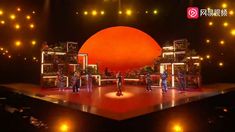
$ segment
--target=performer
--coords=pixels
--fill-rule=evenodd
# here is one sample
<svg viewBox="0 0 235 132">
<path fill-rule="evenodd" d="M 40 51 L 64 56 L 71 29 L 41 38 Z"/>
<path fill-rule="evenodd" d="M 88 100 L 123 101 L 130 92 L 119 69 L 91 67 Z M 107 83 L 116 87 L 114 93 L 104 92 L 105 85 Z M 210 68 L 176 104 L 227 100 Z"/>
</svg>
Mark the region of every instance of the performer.
<svg viewBox="0 0 235 132">
<path fill-rule="evenodd" d="M 146 87 L 147 91 L 151 91 L 152 90 L 151 87 L 152 82 L 151 77 L 149 73 L 147 73 L 146 76 L 146 82 L 147 86 Z"/>
<path fill-rule="evenodd" d="M 57 86 L 59 89 L 59 91 L 64 91 L 65 83 L 64 85 L 65 78 L 62 72 L 62 70 L 59 70 L 57 73 Z"/>
<path fill-rule="evenodd" d="M 180 91 L 184 91 L 185 89 L 185 77 L 184 73 L 180 70 L 178 72 L 178 84 L 179 82 L 178 86 L 179 84 L 179 89 Z"/>
<path fill-rule="evenodd" d="M 75 73 L 74 71 L 74 76 L 72 77 L 73 81 L 73 92 L 79 92 L 80 90 L 80 73 L 76 71 Z"/>
<path fill-rule="evenodd" d="M 120 72 L 118 72 L 116 76 L 117 80 L 117 86 L 118 90 L 117 88 L 117 94 L 115 95 L 119 96 L 122 96 L 123 95 L 122 92 L 122 88 L 121 90 L 122 84 L 122 77 Z"/>
<path fill-rule="evenodd" d="M 162 91 L 163 93 L 168 91 L 166 90 L 168 89 L 167 86 L 167 79 L 168 75 L 166 71 L 165 71 L 161 74 L 162 84 Z"/>
<path fill-rule="evenodd" d="M 93 74 L 89 73 L 87 75 L 87 86 L 88 92 L 91 92 L 92 90 L 92 75 Z"/>
</svg>

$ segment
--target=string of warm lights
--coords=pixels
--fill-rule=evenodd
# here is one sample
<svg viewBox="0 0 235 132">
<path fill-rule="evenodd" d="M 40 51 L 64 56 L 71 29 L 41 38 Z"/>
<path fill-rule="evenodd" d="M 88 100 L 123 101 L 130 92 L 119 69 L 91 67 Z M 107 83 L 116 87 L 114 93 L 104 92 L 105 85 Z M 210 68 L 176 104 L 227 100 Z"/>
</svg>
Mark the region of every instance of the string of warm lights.
<svg viewBox="0 0 235 132">
<path fill-rule="evenodd" d="M 0 55 L 7 57 L 8 59 L 12 59 L 13 57 L 13 56 L 9 51 L 7 48 L 1 47 L 0 48 Z M 39 62 L 38 58 L 34 56 L 33 55 L 31 60 L 33 61 L 34 62 Z M 25 61 L 30 60 L 29 58 L 25 57 L 22 59 Z"/>
<path fill-rule="evenodd" d="M 102 16 L 106 14 L 107 12 L 104 10 L 85 10 L 82 12 L 76 11 L 75 15 L 76 13 L 76 15 L 83 14 L 85 16 L 91 15 L 92 16 L 98 16 L 98 15 Z M 127 9 L 125 10 L 120 10 L 116 13 L 119 15 L 133 16 L 131 15 L 139 13 L 140 12 L 134 11 L 131 9 Z M 151 14 L 156 15 L 158 14 L 158 10 L 156 9 L 152 10 L 147 10 L 143 12 L 146 14 Z"/>
</svg>

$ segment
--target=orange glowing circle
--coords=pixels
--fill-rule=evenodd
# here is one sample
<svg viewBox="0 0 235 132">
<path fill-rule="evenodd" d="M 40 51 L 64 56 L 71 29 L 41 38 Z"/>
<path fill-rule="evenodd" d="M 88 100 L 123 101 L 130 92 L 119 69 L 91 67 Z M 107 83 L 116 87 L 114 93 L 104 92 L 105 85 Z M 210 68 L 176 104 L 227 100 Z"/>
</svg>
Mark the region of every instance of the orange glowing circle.
<svg viewBox="0 0 235 132">
<path fill-rule="evenodd" d="M 113 27 L 102 30 L 98 32 L 89 38 L 83 45 L 79 51 L 79 53 L 88 53 L 89 64 L 98 64 L 99 70 L 104 71 L 105 67 L 112 71 L 120 71 L 125 72 L 125 71 L 143 67 L 147 65 L 153 65 L 154 59 L 161 55 L 161 48 L 158 44 L 152 37 L 145 33 L 135 28 L 122 26 L 116 26 L 118 27 Z"/>
</svg>

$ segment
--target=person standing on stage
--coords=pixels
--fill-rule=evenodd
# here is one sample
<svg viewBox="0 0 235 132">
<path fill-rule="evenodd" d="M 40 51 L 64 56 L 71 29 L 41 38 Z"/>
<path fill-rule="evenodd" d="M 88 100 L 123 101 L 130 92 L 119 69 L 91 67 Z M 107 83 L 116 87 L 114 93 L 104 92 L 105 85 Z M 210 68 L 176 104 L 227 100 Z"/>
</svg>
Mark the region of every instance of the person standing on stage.
<svg viewBox="0 0 235 132">
<path fill-rule="evenodd" d="M 123 95 L 122 92 L 122 88 L 121 90 L 122 86 L 122 77 L 120 72 L 118 72 L 116 76 L 117 80 L 117 86 L 118 90 L 117 88 L 117 94 L 115 95 L 119 96 L 122 96 Z"/>
<path fill-rule="evenodd" d="M 93 74 L 89 73 L 87 75 L 87 86 L 88 92 L 91 92 L 92 90 L 92 75 Z"/>
<path fill-rule="evenodd" d="M 76 71 L 75 73 L 74 71 L 74 75 L 72 79 L 73 79 L 73 92 L 79 92 L 80 88 L 80 73 Z"/>
<path fill-rule="evenodd" d="M 165 71 L 161 74 L 162 84 L 162 91 L 163 93 L 167 92 L 167 88 L 168 90 L 167 85 L 167 81 L 168 75 L 166 71 Z"/>
<path fill-rule="evenodd" d="M 184 73 L 180 70 L 178 72 L 178 81 L 179 89 L 180 91 L 184 91 L 185 89 L 185 77 Z"/>
<path fill-rule="evenodd" d="M 57 73 L 57 86 L 59 89 L 59 91 L 64 91 L 65 83 L 64 85 L 65 78 L 62 72 L 62 70 L 59 70 Z"/>
<path fill-rule="evenodd" d="M 146 84 L 147 86 L 146 87 L 147 91 L 151 91 L 152 90 L 151 87 L 152 82 L 151 77 L 149 73 L 147 73 L 146 76 Z"/>
</svg>

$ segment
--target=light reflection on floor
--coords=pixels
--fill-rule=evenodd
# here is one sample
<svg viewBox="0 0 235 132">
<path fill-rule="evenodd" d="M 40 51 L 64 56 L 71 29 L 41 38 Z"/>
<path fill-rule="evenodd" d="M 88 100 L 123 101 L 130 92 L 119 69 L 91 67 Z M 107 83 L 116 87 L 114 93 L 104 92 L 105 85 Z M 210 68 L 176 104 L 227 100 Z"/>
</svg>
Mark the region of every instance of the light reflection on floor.
<svg viewBox="0 0 235 132">
<path fill-rule="evenodd" d="M 106 93 L 105 96 L 109 98 L 116 99 L 123 99 L 130 98 L 134 95 L 132 93 L 128 92 L 122 92 L 122 96 L 117 96 L 117 92 L 109 92 L 111 93 Z"/>
</svg>

